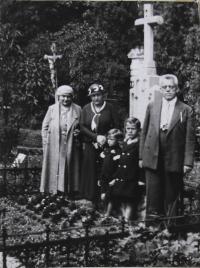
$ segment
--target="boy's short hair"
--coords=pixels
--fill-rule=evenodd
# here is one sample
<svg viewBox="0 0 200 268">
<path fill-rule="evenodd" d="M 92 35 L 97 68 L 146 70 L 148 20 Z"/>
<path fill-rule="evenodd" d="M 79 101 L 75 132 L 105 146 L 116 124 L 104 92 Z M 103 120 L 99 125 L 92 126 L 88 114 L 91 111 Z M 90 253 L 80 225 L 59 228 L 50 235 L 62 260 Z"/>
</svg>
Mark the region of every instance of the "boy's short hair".
<svg viewBox="0 0 200 268">
<path fill-rule="evenodd" d="M 107 134 L 107 139 L 116 139 L 118 141 L 122 139 L 123 139 L 123 133 L 118 129 L 114 128 L 114 129 L 109 130 Z"/>
<path fill-rule="evenodd" d="M 124 130 L 125 128 L 127 124 L 127 123 L 135 125 L 138 130 L 142 129 L 141 128 L 141 124 L 139 120 L 137 118 L 133 117 L 127 117 L 129 118 L 125 119 L 124 124 Z"/>
</svg>

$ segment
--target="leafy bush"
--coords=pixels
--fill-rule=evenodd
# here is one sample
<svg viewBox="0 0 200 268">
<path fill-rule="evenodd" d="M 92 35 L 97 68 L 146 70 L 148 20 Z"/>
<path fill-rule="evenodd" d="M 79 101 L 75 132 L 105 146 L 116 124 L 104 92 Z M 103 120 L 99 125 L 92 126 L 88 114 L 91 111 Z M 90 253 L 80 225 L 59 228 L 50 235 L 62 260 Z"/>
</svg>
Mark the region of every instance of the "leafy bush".
<svg viewBox="0 0 200 268">
<path fill-rule="evenodd" d="M 0 130 L 0 161 L 6 162 L 10 160 L 9 159 L 8 157 L 13 147 L 15 147 L 17 143 L 18 131 L 18 129 L 16 128 L 11 127 L 7 126 L 8 127 L 2 127 Z"/>
</svg>

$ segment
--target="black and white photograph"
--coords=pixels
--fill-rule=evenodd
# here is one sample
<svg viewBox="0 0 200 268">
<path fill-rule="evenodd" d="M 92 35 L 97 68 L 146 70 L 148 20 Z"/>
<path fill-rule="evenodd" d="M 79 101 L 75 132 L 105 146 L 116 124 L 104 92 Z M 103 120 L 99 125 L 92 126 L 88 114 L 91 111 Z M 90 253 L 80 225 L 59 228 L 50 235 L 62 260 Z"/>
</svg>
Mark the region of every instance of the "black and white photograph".
<svg viewBox="0 0 200 268">
<path fill-rule="evenodd" d="M 180 1 L 66 1 L 0 0 L 0 268 L 99 267 L 200 267 L 200 0 Z"/>
</svg>

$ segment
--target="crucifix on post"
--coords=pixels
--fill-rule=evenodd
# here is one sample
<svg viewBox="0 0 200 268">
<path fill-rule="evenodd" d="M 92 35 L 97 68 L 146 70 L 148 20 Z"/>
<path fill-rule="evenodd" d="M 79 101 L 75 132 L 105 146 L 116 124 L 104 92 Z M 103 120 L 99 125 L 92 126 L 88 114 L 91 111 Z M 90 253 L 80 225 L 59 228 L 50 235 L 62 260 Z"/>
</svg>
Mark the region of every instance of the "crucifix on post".
<svg viewBox="0 0 200 268">
<path fill-rule="evenodd" d="M 137 19 L 135 22 L 135 26 L 142 25 L 144 25 L 144 66 L 147 72 L 147 74 L 151 74 L 155 73 L 155 64 L 153 55 L 154 49 L 154 41 L 153 26 L 155 26 L 157 24 L 162 24 L 163 22 L 163 18 L 160 16 L 153 16 L 153 5 L 151 4 L 144 4 L 144 18 Z"/>
<path fill-rule="evenodd" d="M 53 55 L 44 55 L 44 59 L 47 59 L 49 63 L 50 72 L 51 80 L 54 91 L 56 90 L 57 86 L 57 74 L 56 63 L 57 59 L 61 59 L 62 57 L 62 55 L 56 55 L 56 45 L 57 44 L 53 43 L 52 42 L 51 49 Z"/>
</svg>

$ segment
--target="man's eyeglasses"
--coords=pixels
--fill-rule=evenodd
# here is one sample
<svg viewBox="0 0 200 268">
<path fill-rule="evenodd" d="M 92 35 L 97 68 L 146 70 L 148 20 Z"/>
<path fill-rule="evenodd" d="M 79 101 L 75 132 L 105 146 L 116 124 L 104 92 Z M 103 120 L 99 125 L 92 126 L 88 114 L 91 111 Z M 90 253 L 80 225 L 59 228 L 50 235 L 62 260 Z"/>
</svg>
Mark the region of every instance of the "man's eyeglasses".
<svg viewBox="0 0 200 268">
<path fill-rule="evenodd" d="M 175 86 L 170 85 L 166 85 L 161 87 L 164 89 L 168 89 L 167 88 L 171 89 L 175 89 Z"/>
</svg>

